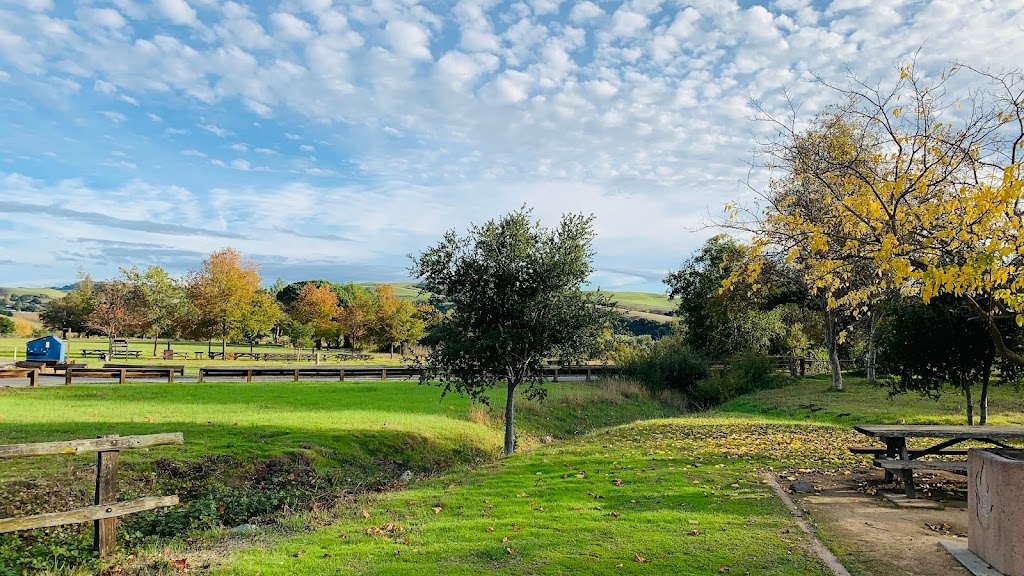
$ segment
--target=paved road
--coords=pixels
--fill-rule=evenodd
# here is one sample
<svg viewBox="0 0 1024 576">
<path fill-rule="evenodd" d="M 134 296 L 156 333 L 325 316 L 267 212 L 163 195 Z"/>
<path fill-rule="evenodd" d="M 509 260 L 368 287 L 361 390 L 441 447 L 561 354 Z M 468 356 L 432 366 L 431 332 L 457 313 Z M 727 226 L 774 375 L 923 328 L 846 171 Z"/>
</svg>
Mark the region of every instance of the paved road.
<svg viewBox="0 0 1024 576">
<path fill-rule="evenodd" d="M 42 374 L 39 381 L 40 386 L 64 386 L 66 378 L 62 375 L 52 375 Z M 118 379 L 94 378 L 80 378 L 76 377 L 73 385 L 104 384 L 116 384 Z M 9 387 L 16 388 L 29 387 L 28 379 L 13 379 L 0 379 L 0 389 Z M 292 382 L 294 377 L 259 377 L 254 380 L 254 385 L 263 382 Z M 380 382 L 379 378 L 373 377 L 347 377 L 346 382 Z M 175 376 L 175 383 L 188 383 L 197 384 L 198 378 L 194 376 Z M 243 383 L 247 380 L 243 377 L 218 377 L 215 382 Z M 128 379 L 128 383 L 166 383 L 166 379 Z M 581 382 L 586 380 L 584 376 L 560 376 L 559 381 Z M 329 379 L 302 378 L 302 382 L 335 382 Z M 416 379 L 404 378 L 388 378 L 388 381 L 413 381 Z M 207 384 L 214 382 L 208 379 Z"/>
</svg>

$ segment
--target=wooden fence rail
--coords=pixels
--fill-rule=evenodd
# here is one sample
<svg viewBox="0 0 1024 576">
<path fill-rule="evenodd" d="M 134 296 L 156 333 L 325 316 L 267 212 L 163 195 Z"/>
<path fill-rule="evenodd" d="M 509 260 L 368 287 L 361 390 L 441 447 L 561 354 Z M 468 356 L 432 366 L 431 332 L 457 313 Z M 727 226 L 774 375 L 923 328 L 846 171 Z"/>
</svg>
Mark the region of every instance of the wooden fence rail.
<svg viewBox="0 0 1024 576">
<path fill-rule="evenodd" d="M 152 509 L 177 505 L 179 501 L 177 496 L 152 496 L 121 502 L 117 502 L 117 476 L 120 451 L 155 446 L 184 444 L 182 433 L 164 433 L 160 434 L 121 437 L 116 435 L 89 439 L 27 444 L 0 445 L 0 459 L 51 455 L 97 453 L 97 472 L 94 505 L 61 512 L 47 513 L 29 516 L 0 519 L 0 533 L 41 528 L 94 521 L 94 549 L 104 556 L 112 552 L 116 544 L 116 517 Z"/>
<path fill-rule="evenodd" d="M 314 378 L 321 379 L 328 378 L 344 381 L 348 378 L 357 378 L 381 380 L 409 379 L 418 378 L 423 372 L 423 368 L 413 367 L 360 366 L 325 366 L 298 368 L 290 367 L 254 367 L 204 367 L 199 369 L 198 382 L 202 383 L 211 378 L 226 377 L 245 378 L 247 382 L 252 382 L 255 377 L 290 377 L 296 382 L 303 378 Z M 617 366 L 593 365 L 549 367 L 545 371 L 545 376 L 557 382 L 560 377 L 583 377 L 588 381 L 597 376 L 613 376 L 619 374 Z"/>
</svg>

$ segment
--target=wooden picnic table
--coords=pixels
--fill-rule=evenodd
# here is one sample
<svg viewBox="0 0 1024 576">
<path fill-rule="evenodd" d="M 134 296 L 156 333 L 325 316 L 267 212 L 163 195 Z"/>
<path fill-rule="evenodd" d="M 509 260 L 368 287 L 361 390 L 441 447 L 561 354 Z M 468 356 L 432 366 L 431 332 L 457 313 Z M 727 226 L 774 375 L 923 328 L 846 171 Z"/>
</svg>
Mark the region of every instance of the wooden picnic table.
<svg viewBox="0 0 1024 576">
<path fill-rule="evenodd" d="M 966 463 L 946 460 L 918 460 L 924 456 L 963 455 L 963 451 L 948 450 L 953 446 L 968 441 L 984 442 L 1003 448 L 1013 448 L 1000 440 L 1024 439 L 1024 426 L 978 426 L 956 425 L 857 425 L 853 428 L 862 434 L 882 440 L 885 444 L 884 453 L 886 457 L 874 459 L 874 464 L 886 470 L 885 481 L 892 481 L 894 472 L 900 472 L 907 498 L 916 498 L 916 493 L 913 483 L 913 469 L 927 469 L 966 473 Z M 942 441 L 927 447 L 910 450 L 907 446 L 907 438 L 918 438 L 941 439 Z M 882 449 L 852 449 L 854 453 L 875 452 L 882 453 Z"/>
</svg>

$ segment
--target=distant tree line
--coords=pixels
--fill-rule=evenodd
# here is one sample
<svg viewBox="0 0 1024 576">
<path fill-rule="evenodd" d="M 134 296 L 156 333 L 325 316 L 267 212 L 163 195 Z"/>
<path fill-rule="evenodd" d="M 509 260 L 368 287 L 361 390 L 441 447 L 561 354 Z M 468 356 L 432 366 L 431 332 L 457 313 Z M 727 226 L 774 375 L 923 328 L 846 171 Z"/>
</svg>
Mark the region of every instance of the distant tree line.
<svg viewBox="0 0 1024 576">
<path fill-rule="evenodd" d="M 65 297 L 46 302 L 40 311 L 40 319 L 46 327 L 67 337 L 70 332 L 81 335 L 102 334 L 112 338 L 132 336 L 152 339 L 155 356 L 160 340 L 182 339 L 219 341 L 224 352 L 228 342 L 254 344 L 267 340 L 277 343 L 284 341 L 295 347 L 349 347 L 360 350 L 385 348 L 392 350 L 403 342 L 417 342 L 424 336 L 428 323 L 436 321 L 438 314 L 432 307 L 398 299 L 388 285 L 378 285 L 371 288 L 352 283 L 336 284 L 320 280 L 298 282 L 287 285 L 279 279 L 271 288 L 263 288 L 257 263 L 228 248 L 214 252 L 196 269 L 179 278 L 172 277 L 161 267 L 121 269 L 118 278 L 97 281 L 84 271 L 80 271 L 79 280 Z"/>
</svg>

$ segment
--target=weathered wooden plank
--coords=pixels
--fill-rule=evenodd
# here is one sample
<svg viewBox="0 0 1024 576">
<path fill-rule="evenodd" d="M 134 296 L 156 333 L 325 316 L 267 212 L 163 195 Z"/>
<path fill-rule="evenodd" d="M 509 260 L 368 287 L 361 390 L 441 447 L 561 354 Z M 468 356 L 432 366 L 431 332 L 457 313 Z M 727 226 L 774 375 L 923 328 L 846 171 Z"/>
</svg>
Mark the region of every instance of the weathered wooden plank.
<svg viewBox="0 0 1024 576">
<path fill-rule="evenodd" d="M 0 459 L 6 458 L 66 454 L 82 454 L 113 450 L 125 450 L 166 445 L 182 445 L 184 441 L 182 433 L 163 433 L 148 435 L 126 436 L 120 437 L 24 444 L 0 445 Z"/>
<path fill-rule="evenodd" d="M 117 503 L 117 479 L 119 456 L 119 451 L 103 451 L 98 453 L 97 472 L 94 499 L 94 505 L 105 505 Z M 94 549 L 103 557 L 111 553 L 116 548 L 116 518 L 107 518 L 94 520 Z M 102 438 L 117 438 L 116 435 Z"/>
<path fill-rule="evenodd" d="M 918 437 L 929 438 L 952 438 L 973 439 L 1004 438 L 1002 439 L 1024 438 L 1024 426 L 943 426 L 921 425 L 856 425 L 855 430 L 869 436 L 885 438 L 885 437 L 904 438 Z"/>
<path fill-rule="evenodd" d="M 123 502 L 101 505 L 96 505 L 63 512 L 50 513 L 23 517 L 0 519 L 0 533 L 50 527 L 69 524 L 81 523 L 90 521 L 116 517 L 152 509 L 177 505 L 180 499 L 176 495 L 147 497 Z"/>
<path fill-rule="evenodd" d="M 908 460 L 886 459 L 879 458 L 874 460 L 875 465 L 886 469 L 899 470 L 908 470 L 923 469 L 940 470 L 954 472 L 966 472 L 968 464 L 966 461 L 941 461 L 919 460 Z"/>
<path fill-rule="evenodd" d="M 931 454 L 949 456 L 967 456 L 967 449 L 945 449 L 933 452 L 929 450 L 921 449 L 911 449 L 907 451 L 911 459 L 923 454 Z M 850 447 L 849 450 L 852 454 L 872 454 L 878 456 L 887 454 L 887 449 L 884 447 Z"/>
</svg>

